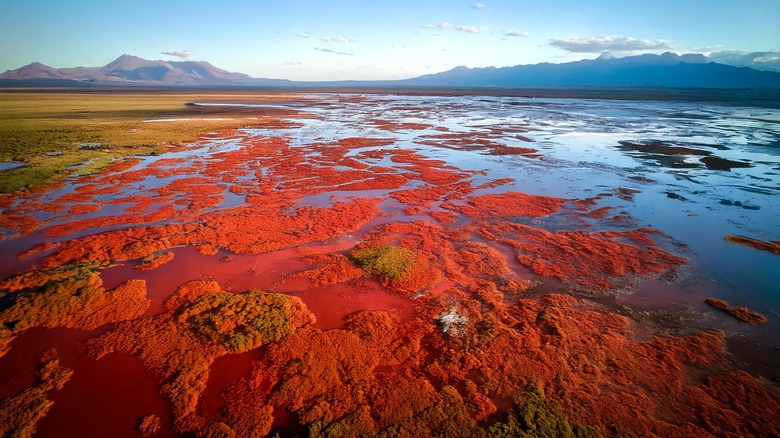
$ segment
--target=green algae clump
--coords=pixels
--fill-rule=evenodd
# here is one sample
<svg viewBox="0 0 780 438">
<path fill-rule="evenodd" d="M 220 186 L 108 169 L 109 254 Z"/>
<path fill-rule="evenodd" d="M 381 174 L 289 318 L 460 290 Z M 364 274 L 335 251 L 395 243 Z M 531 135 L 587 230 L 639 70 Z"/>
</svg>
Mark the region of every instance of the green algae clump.
<svg viewBox="0 0 780 438">
<path fill-rule="evenodd" d="M 49 328 L 60 327 L 90 330 L 106 324 L 134 319 L 142 315 L 148 308 L 151 302 L 146 296 L 146 281 L 137 279 L 129 280 L 110 290 L 105 290 L 99 271 L 106 265 L 94 262 L 79 264 L 73 264 L 47 269 L 33 269 L 0 282 L 0 290 L 9 291 L 12 304 L 0 312 L 0 357 L 9 349 L 8 345 L 13 338 L 26 329 L 39 326 Z"/>
<path fill-rule="evenodd" d="M 405 248 L 387 245 L 371 246 L 359 248 L 354 251 L 350 254 L 350 259 L 364 270 L 372 274 L 392 280 L 398 280 L 408 276 L 415 260 L 415 256 L 413 252 Z"/>
<path fill-rule="evenodd" d="M 178 320 L 186 324 L 192 332 L 210 342 L 219 344 L 231 352 L 243 352 L 280 339 L 286 335 L 292 333 L 300 324 L 298 320 L 301 316 L 300 305 L 296 306 L 297 299 L 281 294 L 251 290 L 242 294 L 220 293 L 206 294 L 198 297 L 184 308 L 178 316 Z"/>
<path fill-rule="evenodd" d="M 535 383 L 530 383 L 522 393 L 515 396 L 515 406 L 510 410 L 510 414 L 506 422 L 493 424 L 488 429 L 488 436 L 493 437 L 555 437 L 588 438 L 598 436 L 597 431 L 590 427 L 569 422 L 558 405 L 546 397 L 541 387 Z"/>
</svg>

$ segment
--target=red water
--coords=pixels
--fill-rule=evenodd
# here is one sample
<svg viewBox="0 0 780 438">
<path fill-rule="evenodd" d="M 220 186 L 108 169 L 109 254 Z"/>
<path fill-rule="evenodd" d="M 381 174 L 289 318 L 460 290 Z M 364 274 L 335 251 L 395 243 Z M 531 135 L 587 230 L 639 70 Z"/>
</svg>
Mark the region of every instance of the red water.
<svg viewBox="0 0 780 438">
<path fill-rule="evenodd" d="M 52 393 L 53 406 L 47 415 L 38 425 L 38 436 L 64 437 L 137 437 L 136 428 L 142 418 L 148 415 L 157 415 L 161 420 L 162 428 L 153 436 L 158 437 L 180 436 L 171 431 L 169 423 L 169 409 L 165 400 L 158 392 L 158 386 L 152 377 L 147 375 L 143 367 L 134 356 L 113 353 L 98 360 L 85 360 L 76 366 L 72 377 L 62 390 Z"/>
<path fill-rule="evenodd" d="M 110 289 L 130 278 L 146 280 L 147 284 L 147 297 L 154 301 L 147 314 L 155 314 L 161 312 L 163 301 L 180 286 L 188 281 L 205 279 L 217 281 L 223 289 L 238 293 L 253 289 L 280 292 L 287 292 L 302 284 L 303 280 L 286 279 L 284 275 L 306 269 L 309 265 L 301 260 L 301 254 L 292 249 L 257 255 L 233 254 L 223 250 L 215 255 L 204 255 L 197 252 L 193 246 L 172 249 L 175 255 L 173 260 L 151 271 L 140 271 L 133 268 L 137 262 L 133 261 L 103 270 L 100 274 L 106 288 Z"/>
<path fill-rule="evenodd" d="M 220 397 L 221 392 L 231 383 L 248 376 L 251 370 L 253 362 L 258 360 L 262 352 L 262 349 L 254 349 L 244 353 L 227 355 L 218 358 L 211 364 L 207 385 L 200 399 L 198 409 L 198 413 L 208 419 L 216 418 L 224 404 L 223 400 Z"/>
<path fill-rule="evenodd" d="M 94 335 L 95 332 L 59 328 L 55 329 L 47 329 L 39 327 L 34 327 L 26 331 L 12 341 L 10 351 L 0 358 L 0 399 L 13 395 L 33 385 L 36 381 L 35 374 L 42 354 L 53 348 L 57 348 L 60 364 L 71 368 L 79 363 L 79 357 L 77 343 Z"/>
<path fill-rule="evenodd" d="M 324 286 L 293 293 L 291 294 L 301 298 L 317 319 L 314 326 L 321 329 L 343 328 L 346 316 L 359 310 L 379 310 L 390 311 L 397 314 L 403 319 L 412 319 L 415 315 L 412 301 L 390 293 L 380 285 L 374 282 L 364 281 L 355 281 L 329 286 Z"/>
<path fill-rule="evenodd" d="M 38 423 L 37 436 L 65 437 L 110 437 L 136 437 L 135 428 L 142 417 L 151 414 L 159 415 L 164 428 L 155 437 L 175 436 L 168 425 L 169 409 L 164 399 L 158 394 L 156 382 L 146 373 L 137 359 L 130 355 L 111 354 L 99 360 L 86 360 L 79 350 L 80 342 L 94 336 L 101 330 L 87 331 L 68 329 L 47 329 L 36 327 L 26 331 L 11 343 L 12 349 L 0 359 L 0 399 L 13 395 L 35 384 L 35 375 L 42 353 L 56 347 L 61 365 L 74 371 L 70 379 L 61 390 L 49 392 L 49 398 L 55 403 L 44 419 Z"/>
</svg>

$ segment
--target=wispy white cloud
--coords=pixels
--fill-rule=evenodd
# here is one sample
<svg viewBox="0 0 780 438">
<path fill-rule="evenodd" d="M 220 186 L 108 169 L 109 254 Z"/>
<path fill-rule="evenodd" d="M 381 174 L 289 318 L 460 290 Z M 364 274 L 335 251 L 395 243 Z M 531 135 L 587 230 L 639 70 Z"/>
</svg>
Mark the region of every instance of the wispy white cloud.
<svg viewBox="0 0 780 438">
<path fill-rule="evenodd" d="M 605 51 L 624 52 L 632 52 L 673 49 L 676 48 L 671 41 L 658 39 L 652 40 L 646 39 L 642 40 L 631 37 L 616 35 L 600 35 L 592 37 L 575 37 L 567 40 L 559 39 L 550 39 L 549 45 L 565 50 L 572 53 L 600 53 Z"/>
<path fill-rule="evenodd" d="M 516 37 L 529 37 L 530 35 L 527 31 L 518 29 L 507 29 L 504 34 L 505 36 Z"/>
<path fill-rule="evenodd" d="M 162 54 L 166 55 L 180 58 L 185 59 L 192 55 L 192 52 L 188 50 L 181 49 L 173 51 L 161 52 Z"/>
<path fill-rule="evenodd" d="M 476 26 L 470 25 L 456 25 L 455 28 L 458 31 L 469 33 L 479 33 L 480 29 Z"/>
<path fill-rule="evenodd" d="M 339 51 L 326 48 L 316 47 L 312 48 L 318 51 L 340 55 L 347 56 L 351 56 L 355 55 L 351 52 L 345 51 Z"/>
<path fill-rule="evenodd" d="M 720 47 L 721 50 L 710 52 L 708 56 L 710 60 L 719 63 L 740 67 L 749 67 L 761 70 L 780 71 L 780 50 L 768 51 L 752 52 L 737 50 L 724 50 Z"/>
<path fill-rule="evenodd" d="M 301 38 L 308 38 L 312 35 L 308 32 L 299 32 L 301 33 L 296 33 L 295 36 Z"/>
<path fill-rule="evenodd" d="M 301 66 L 305 64 L 303 62 L 293 61 L 285 61 L 287 62 L 283 62 L 282 65 L 287 66 Z"/>
<path fill-rule="evenodd" d="M 427 29 L 434 29 L 445 30 L 452 29 L 463 32 L 470 33 L 478 33 L 482 31 L 479 27 L 471 25 L 461 25 L 463 24 L 454 25 L 446 21 L 442 21 L 437 24 L 426 24 L 421 27 Z"/>
<path fill-rule="evenodd" d="M 348 43 L 355 43 L 362 42 L 362 39 L 356 38 L 345 37 L 339 34 L 334 36 L 328 37 L 323 37 L 319 39 L 325 42 Z"/>
<path fill-rule="evenodd" d="M 482 3 L 476 3 L 471 6 L 472 9 L 485 9 L 486 7 L 486 5 Z"/>
</svg>

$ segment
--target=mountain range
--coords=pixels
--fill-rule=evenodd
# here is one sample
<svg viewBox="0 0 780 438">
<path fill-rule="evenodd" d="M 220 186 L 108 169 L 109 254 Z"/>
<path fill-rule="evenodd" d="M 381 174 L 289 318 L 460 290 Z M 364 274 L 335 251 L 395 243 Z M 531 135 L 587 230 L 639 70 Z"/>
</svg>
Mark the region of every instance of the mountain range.
<svg viewBox="0 0 780 438">
<path fill-rule="evenodd" d="M 303 82 L 280 79 L 253 78 L 245 74 L 225 71 L 204 61 L 152 61 L 125 54 L 103 67 L 53 68 L 37 62 L 0 74 L 0 87 L 31 86 L 135 86 L 186 87 L 468 87 L 643 87 L 676 88 L 753 89 L 780 89 L 780 72 L 754 70 L 748 67 L 737 67 L 712 62 L 703 55 L 665 53 L 660 55 L 648 54 L 617 58 L 606 53 L 596 59 L 556 64 L 546 63 L 508 67 L 469 68 L 461 66 L 448 71 L 404 80 Z"/>
<path fill-rule="evenodd" d="M 153 61 L 130 55 L 123 55 L 103 67 L 81 67 L 56 69 L 37 62 L 32 63 L 15 70 L 10 70 L 0 74 L 0 86 L 31 85 L 45 86 L 49 85 L 60 86 L 66 85 L 79 86 L 97 85 L 102 86 L 118 85 L 173 86 L 223 86 L 236 85 L 283 86 L 291 81 L 281 80 L 268 80 L 253 78 L 246 74 L 230 72 L 216 67 L 205 61 L 167 61 L 159 60 Z"/>
</svg>

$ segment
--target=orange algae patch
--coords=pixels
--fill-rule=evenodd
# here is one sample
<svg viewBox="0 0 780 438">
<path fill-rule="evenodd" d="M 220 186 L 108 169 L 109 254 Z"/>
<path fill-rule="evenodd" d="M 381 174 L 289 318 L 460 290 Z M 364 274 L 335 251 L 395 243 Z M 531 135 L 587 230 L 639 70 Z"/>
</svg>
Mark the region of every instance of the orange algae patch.
<svg viewBox="0 0 780 438">
<path fill-rule="evenodd" d="M 198 244 L 200 245 L 195 245 L 195 248 L 197 252 L 203 255 L 215 255 L 219 252 L 218 248 L 212 245 L 208 244 Z"/>
<path fill-rule="evenodd" d="M 336 203 L 329 208 L 302 207 L 288 212 L 280 211 L 274 206 L 243 206 L 200 215 L 196 223 L 151 226 L 107 231 L 74 239 L 63 243 L 58 252 L 44 258 L 43 266 L 54 267 L 66 263 L 82 261 L 95 261 L 106 262 L 139 259 L 155 252 L 182 245 L 205 245 L 245 254 L 257 254 L 273 251 L 314 241 L 322 240 L 355 230 L 372 219 L 382 214 L 378 207 L 382 199 L 356 199 L 349 203 Z"/>
<path fill-rule="evenodd" d="M 780 255 L 780 241 L 773 241 L 767 242 L 747 237 L 736 235 L 729 235 L 724 238 L 725 241 L 733 244 L 751 247 L 763 251 L 769 252 L 775 254 Z"/>
<path fill-rule="evenodd" d="M 489 155 L 522 155 L 531 158 L 536 158 L 541 156 L 536 149 L 510 146 L 483 137 L 482 133 L 464 132 L 462 133 L 448 133 L 429 135 L 422 135 L 416 143 L 426 145 L 464 151 L 476 151 L 485 152 Z M 519 135 L 515 138 L 528 142 L 534 142 L 530 139 Z"/>
<path fill-rule="evenodd" d="M 396 163 L 406 164 L 400 168 L 413 172 L 414 177 L 432 185 L 440 185 L 453 184 L 468 178 L 475 172 L 467 172 L 455 167 L 447 165 L 444 161 L 425 158 L 413 151 L 405 150 L 393 150 L 391 160 Z"/>
<path fill-rule="evenodd" d="M 331 285 L 340 283 L 364 276 L 364 271 L 351 262 L 346 256 L 339 254 L 314 254 L 305 257 L 305 261 L 314 265 L 321 265 L 323 266 L 292 275 L 292 277 L 299 277 L 310 278 L 314 287 Z"/>
<path fill-rule="evenodd" d="M 248 379 L 233 387 L 225 395 L 225 411 L 219 420 L 227 425 L 238 435 L 243 435 L 260 425 L 249 409 L 274 408 L 294 412 L 301 424 L 308 425 L 314 430 L 340 430 L 357 434 L 375 435 L 381 428 L 374 418 L 383 418 L 386 423 L 393 421 L 392 410 L 399 404 L 385 403 L 390 397 L 383 397 L 380 388 L 393 390 L 392 382 L 401 382 L 396 388 L 397 396 L 407 396 L 413 412 L 426 407 L 426 398 L 419 389 L 431 386 L 422 377 L 408 376 L 401 379 L 381 379 L 391 385 L 377 385 L 378 375 L 377 368 L 380 364 L 394 366 L 404 363 L 414 366 L 424 354 L 419 341 L 421 334 L 419 328 L 400 323 L 397 318 L 385 312 L 364 312 L 353 314 L 348 321 L 349 330 L 336 329 L 325 331 L 303 329 L 275 344 L 271 345 Z M 261 424 L 269 419 L 261 417 Z M 411 412 L 404 410 L 398 416 Z"/>
<path fill-rule="evenodd" d="M 487 194 L 470 198 L 467 205 L 455 205 L 450 203 L 443 207 L 458 211 L 472 218 L 478 219 L 505 218 L 524 216 L 546 216 L 558 212 L 567 201 L 563 199 L 545 196 L 531 195 L 520 192 L 509 192 L 501 194 Z"/>
<path fill-rule="evenodd" d="M 654 246 L 640 246 L 622 242 L 615 237 L 626 237 L 635 241 L 640 239 L 633 234 L 615 232 L 595 233 L 572 231 L 561 231 L 554 233 L 520 224 L 501 223 L 493 225 L 484 224 L 477 233 L 491 240 L 511 246 L 517 254 L 517 261 L 531 268 L 537 274 L 556 277 L 564 281 L 573 281 L 584 287 L 591 287 L 599 289 L 613 287 L 617 278 L 634 275 L 662 274 L 686 263 L 685 259 L 670 254 Z"/>
<path fill-rule="evenodd" d="M 369 435 L 408 432 L 416 436 L 458 435 L 487 436 L 510 425 L 505 408 L 497 417 L 488 417 L 499 410 L 494 400 L 510 404 L 509 417 L 528 408 L 539 415 L 540 422 L 515 423 L 515 434 L 545 425 L 540 421 L 554 421 L 591 428 L 591 435 L 617 430 L 627 435 L 701 436 L 711 434 L 771 435 L 780 425 L 770 413 L 780 407 L 776 391 L 746 374 L 732 371 L 720 332 L 706 332 L 683 338 L 652 338 L 644 343 L 633 340 L 630 322 L 624 317 L 602 312 L 598 307 L 567 296 L 553 295 L 518 302 L 500 315 L 482 311 L 479 303 L 456 293 L 447 296 L 418 299 L 421 320 L 403 321 L 386 312 L 358 312 L 349 317 L 346 329 L 321 330 L 306 327 L 268 346 L 248 378 L 236 382 L 223 393 L 224 409 L 204 430 L 219 430 L 238 436 L 268 432 L 279 412 L 291 412 L 294 420 L 312 432 Z M 441 317 L 456 299 L 461 330 L 444 332 Z M 724 422 L 711 420 L 721 415 Z M 529 383 L 538 389 L 529 392 Z"/>
<path fill-rule="evenodd" d="M 529 380 L 538 382 L 550 394 L 556 394 L 555 398 L 568 419 L 605 431 L 616 429 L 627 435 L 695 436 L 710 433 L 756 434 L 758 430 L 777 430 L 778 420 L 765 421 L 766 406 L 750 414 L 742 409 L 764 400 L 774 409 L 780 402 L 775 392 L 755 379 L 744 380 L 730 373 L 722 332 L 706 332 L 683 338 L 652 338 L 644 343 L 633 340 L 628 319 L 615 315 L 603 313 L 581 301 L 565 296 L 547 296 L 537 300 L 524 300 L 509 309 L 503 322 L 490 321 L 490 315 L 480 318 L 478 313 L 467 313 L 471 319 L 465 333 L 473 330 L 477 337 L 439 338 L 436 348 L 448 349 L 425 369 L 448 384 L 466 378 L 474 380 L 478 387 L 494 398 L 508 398 Z M 711 422 L 698 416 L 701 411 L 725 415 L 751 415 L 758 422 Z M 735 386 L 731 394 L 746 394 L 745 398 L 721 399 L 717 396 L 726 386 L 716 389 L 708 386 L 720 378 Z M 477 329 L 479 318 L 492 329 L 481 336 Z M 746 395 L 755 390 L 757 397 Z"/>
<path fill-rule="evenodd" d="M 156 415 L 149 415 L 142 418 L 138 425 L 138 430 L 142 438 L 143 437 L 150 437 L 154 435 L 161 427 L 161 422 L 160 418 Z"/>
<path fill-rule="evenodd" d="M 175 180 L 164 187 L 155 190 L 162 196 L 170 196 L 180 192 L 192 195 L 198 195 L 205 196 L 221 194 L 225 190 L 224 186 L 214 184 L 214 180 L 210 178 L 200 177 L 189 177 Z"/>
<path fill-rule="evenodd" d="M 7 279 L 0 283 L 0 288 L 15 292 L 11 297 L 12 305 L 0 312 L 0 327 L 2 342 L 5 346 L 19 333 L 29 328 L 39 326 L 49 328 L 60 327 L 90 330 L 109 323 L 133 319 L 143 314 L 151 303 L 146 297 L 146 283 L 142 280 L 129 280 L 108 291 L 103 288 L 101 279 L 96 270 L 100 266 L 92 265 L 67 265 L 56 268 L 40 270 L 32 270 Z M 5 349 L 0 348 L 0 354 Z"/>
<path fill-rule="evenodd" d="M 100 210 L 101 206 L 98 204 L 77 204 L 70 207 L 68 211 L 69 214 L 78 215 L 83 215 L 94 212 Z"/>
<path fill-rule="evenodd" d="M 397 140 L 395 138 L 381 137 L 346 137 L 338 140 L 336 143 L 347 150 L 370 147 L 387 146 L 394 144 Z"/>
<path fill-rule="evenodd" d="M 28 212 L 16 211 L 9 209 L 4 211 L 2 215 L 0 215 L 0 228 L 17 233 L 21 235 L 26 235 L 33 232 L 44 224 L 46 223 L 37 219 Z"/>
<path fill-rule="evenodd" d="M 149 163 L 147 167 L 157 167 L 176 166 L 187 162 L 189 160 L 185 158 L 160 158 L 150 163 Z"/>
<path fill-rule="evenodd" d="M 113 163 L 105 168 L 101 173 L 104 174 L 112 174 L 122 172 L 136 166 L 136 165 L 140 164 L 143 160 L 139 158 L 124 158 Z"/>
<path fill-rule="evenodd" d="M 587 218 L 597 219 L 601 219 L 608 215 L 613 208 L 609 206 L 605 206 L 600 208 L 593 210 L 586 214 Z M 586 209 L 588 208 L 583 208 Z"/>
<path fill-rule="evenodd" d="M 434 202 L 440 201 L 444 199 L 455 198 L 459 198 L 473 191 L 468 184 L 460 183 L 455 184 L 439 185 L 425 185 L 410 189 L 399 190 L 389 193 L 390 197 L 408 205 L 427 208 L 431 208 Z"/>
<path fill-rule="evenodd" d="M 427 124 L 423 123 L 403 122 L 399 122 L 383 119 L 375 119 L 370 122 L 378 128 L 384 130 L 390 131 L 409 130 L 424 130 L 432 127 L 432 125 Z"/>
<path fill-rule="evenodd" d="M 117 193 L 123 189 L 123 185 L 119 184 L 111 185 L 101 188 L 99 184 L 86 184 L 74 188 L 75 192 L 87 195 L 101 195 Z"/>
<path fill-rule="evenodd" d="M 284 182 L 279 185 L 282 190 L 299 190 L 305 188 L 312 191 L 328 191 L 326 190 L 316 190 L 319 189 L 331 189 L 336 188 L 341 189 L 341 186 L 349 184 L 355 181 L 368 180 L 375 176 L 372 172 L 357 170 L 340 170 L 322 167 L 312 167 L 308 169 L 295 171 L 307 177 L 299 179 Z"/>
<path fill-rule="evenodd" d="M 161 254 L 148 256 L 141 261 L 143 262 L 135 266 L 135 269 L 145 271 L 156 269 L 158 267 L 173 260 L 175 255 L 172 251 L 167 251 Z"/>
<path fill-rule="evenodd" d="M 50 250 L 59 246 L 61 244 L 58 242 L 47 241 L 35 245 L 29 249 L 18 254 L 18 259 L 23 259 L 31 255 L 39 252 L 46 251 Z"/>
<path fill-rule="evenodd" d="M 117 350 L 137 356 L 145 367 L 163 384 L 161 391 L 171 402 L 176 418 L 176 425 L 182 431 L 198 430 L 206 424 L 195 414 L 199 398 L 206 386 L 209 368 L 216 358 L 232 352 L 246 351 L 284 338 L 303 326 L 315 321 L 299 298 L 256 291 L 235 294 L 225 293 L 216 282 L 194 281 L 183 284 L 166 302 L 164 313 L 119 324 L 112 330 L 88 342 L 89 354 L 96 359 Z"/>
<path fill-rule="evenodd" d="M 336 203 L 330 208 L 302 207 L 294 211 L 293 215 L 285 215 L 260 208 L 239 208 L 213 214 L 204 224 L 208 229 L 203 231 L 202 237 L 212 237 L 215 245 L 235 252 L 255 254 L 284 248 L 339 235 L 344 232 L 355 230 L 361 225 L 381 214 L 377 206 L 383 201 L 379 199 L 354 199 L 352 203 Z"/>
<path fill-rule="evenodd" d="M 72 370 L 60 365 L 56 350 L 49 350 L 42 355 L 36 374 L 36 384 L 15 395 L 0 401 L 0 436 L 9 437 L 29 437 L 35 434 L 38 422 L 43 418 L 55 402 L 48 398 L 50 392 L 62 389 L 73 374 Z"/>
<path fill-rule="evenodd" d="M 373 175 L 361 181 L 340 185 L 336 187 L 338 190 L 351 191 L 376 190 L 386 190 L 399 188 L 405 185 L 408 180 L 406 177 L 400 175 L 386 174 L 373 174 Z"/>
<path fill-rule="evenodd" d="M 510 184 L 515 182 L 514 178 L 505 177 L 507 178 L 501 178 L 487 182 L 479 186 L 475 187 L 475 190 L 494 188 L 501 187 L 499 186 Z"/>
<path fill-rule="evenodd" d="M 767 318 L 763 315 L 757 312 L 749 310 L 748 308 L 739 306 L 730 306 L 727 302 L 713 298 L 709 298 L 704 302 L 718 309 L 728 312 L 736 318 L 744 322 L 751 324 L 762 324 L 767 322 Z"/>
<path fill-rule="evenodd" d="M 431 218 L 432 217 L 441 223 L 446 225 L 455 223 L 457 221 L 457 217 L 454 213 L 450 212 L 439 212 L 435 211 L 430 213 Z"/>
<path fill-rule="evenodd" d="M 174 206 L 169 205 L 160 207 L 157 211 L 143 215 L 134 215 L 104 216 L 80 220 L 52 226 L 46 228 L 44 232 L 47 237 L 61 237 L 81 231 L 90 229 L 107 227 L 119 225 L 152 223 L 162 221 L 171 217 L 177 211 Z"/>
<path fill-rule="evenodd" d="M 44 203 L 38 206 L 39 209 L 44 212 L 54 214 L 58 213 L 66 209 L 67 207 L 63 205 L 59 204 L 49 203 Z"/>
</svg>

